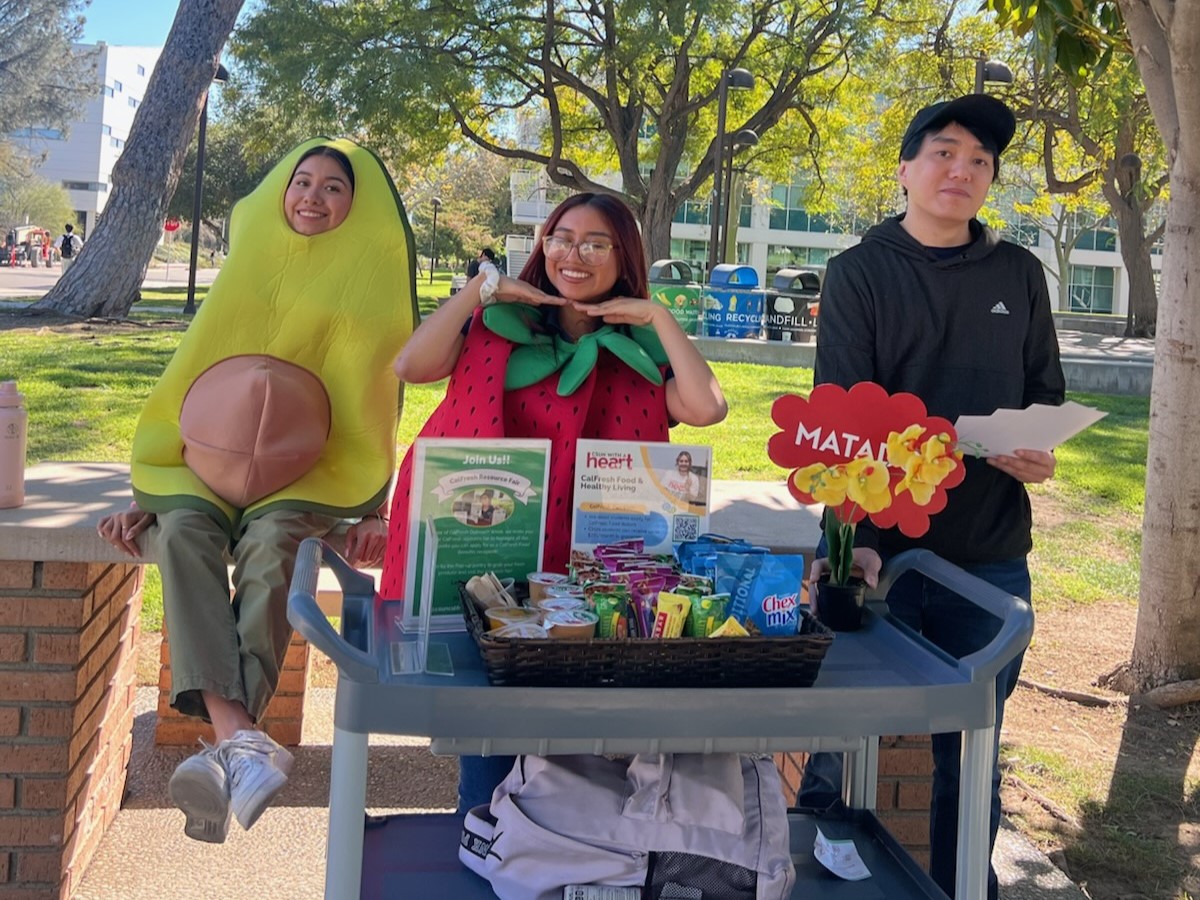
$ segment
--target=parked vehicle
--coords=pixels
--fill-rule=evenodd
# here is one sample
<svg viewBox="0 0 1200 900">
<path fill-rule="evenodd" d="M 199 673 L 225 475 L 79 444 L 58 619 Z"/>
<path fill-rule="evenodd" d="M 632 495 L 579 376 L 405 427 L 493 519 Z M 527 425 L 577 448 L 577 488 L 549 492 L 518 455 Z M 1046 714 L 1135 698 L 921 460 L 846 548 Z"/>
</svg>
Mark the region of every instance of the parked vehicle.
<svg viewBox="0 0 1200 900">
<path fill-rule="evenodd" d="M 13 267 L 27 265 L 34 267 L 41 265 L 49 266 L 55 258 L 52 234 L 47 230 L 35 225 L 23 225 L 5 229 L 4 251 L 0 256 L 0 265 Z"/>
</svg>

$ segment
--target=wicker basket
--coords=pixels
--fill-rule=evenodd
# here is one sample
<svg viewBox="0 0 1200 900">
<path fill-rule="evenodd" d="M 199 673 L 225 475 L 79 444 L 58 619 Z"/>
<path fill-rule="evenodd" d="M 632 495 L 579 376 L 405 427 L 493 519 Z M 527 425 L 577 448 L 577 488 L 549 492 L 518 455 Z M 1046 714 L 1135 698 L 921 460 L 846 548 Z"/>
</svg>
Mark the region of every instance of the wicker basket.
<svg viewBox="0 0 1200 900">
<path fill-rule="evenodd" d="M 809 687 L 814 682 L 826 652 L 834 637 L 833 632 L 804 611 L 798 635 L 719 638 L 553 640 L 549 639 L 498 639 L 491 637 L 481 616 L 460 582 L 459 592 L 468 631 L 477 645 L 490 683 L 503 686 L 596 687 Z"/>
</svg>

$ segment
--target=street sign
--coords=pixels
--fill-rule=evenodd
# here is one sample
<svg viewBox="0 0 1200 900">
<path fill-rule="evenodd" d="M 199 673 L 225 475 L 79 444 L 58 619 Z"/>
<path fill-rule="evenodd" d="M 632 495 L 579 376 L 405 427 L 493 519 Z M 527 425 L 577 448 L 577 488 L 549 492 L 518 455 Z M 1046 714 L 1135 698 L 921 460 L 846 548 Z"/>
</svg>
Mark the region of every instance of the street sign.
<svg viewBox="0 0 1200 900">
<path fill-rule="evenodd" d="M 164 230 L 168 232 L 173 232 L 179 229 L 181 223 L 178 218 L 170 218 L 165 221 Z"/>
</svg>

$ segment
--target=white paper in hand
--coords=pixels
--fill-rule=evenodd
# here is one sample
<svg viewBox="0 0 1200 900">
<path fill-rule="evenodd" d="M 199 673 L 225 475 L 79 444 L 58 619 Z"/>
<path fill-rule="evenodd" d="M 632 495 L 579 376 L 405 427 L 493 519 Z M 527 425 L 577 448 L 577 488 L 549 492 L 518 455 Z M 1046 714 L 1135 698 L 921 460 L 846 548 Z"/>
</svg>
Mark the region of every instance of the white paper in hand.
<svg viewBox="0 0 1200 900">
<path fill-rule="evenodd" d="M 871 877 L 871 874 L 859 854 L 853 840 L 828 840 L 818 826 L 814 848 L 814 857 L 830 871 L 845 880 L 856 881 Z"/>
<path fill-rule="evenodd" d="M 1012 455 L 1016 449 L 1022 449 L 1050 451 L 1105 416 L 1105 412 L 1071 401 L 1059 406 L 1033 404 L 1024 410 L 1000 409 L 988 416 L 960 416 L 955 423 L 959 447 L 967 453 L 985 457 Z"/>
</svg>

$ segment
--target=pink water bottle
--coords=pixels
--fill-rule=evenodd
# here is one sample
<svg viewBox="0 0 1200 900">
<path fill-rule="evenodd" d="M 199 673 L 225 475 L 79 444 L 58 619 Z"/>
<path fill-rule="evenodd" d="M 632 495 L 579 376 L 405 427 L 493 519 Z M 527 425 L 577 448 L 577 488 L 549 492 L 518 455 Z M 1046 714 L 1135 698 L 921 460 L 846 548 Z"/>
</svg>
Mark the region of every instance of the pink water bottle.
<svg viewBox="0 0 1200 900">
<path fill-rule="evenodd" d="M 23 396 L 18 392 L 16 381 L 2 381 L 0 385 L 0 508 L 20 507 L 24 502 L 24 478 L 27 426 L 27 412 L 23 405 Z"/>
</svg>

